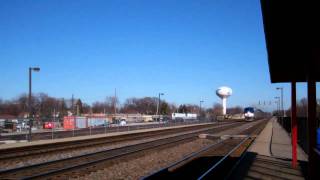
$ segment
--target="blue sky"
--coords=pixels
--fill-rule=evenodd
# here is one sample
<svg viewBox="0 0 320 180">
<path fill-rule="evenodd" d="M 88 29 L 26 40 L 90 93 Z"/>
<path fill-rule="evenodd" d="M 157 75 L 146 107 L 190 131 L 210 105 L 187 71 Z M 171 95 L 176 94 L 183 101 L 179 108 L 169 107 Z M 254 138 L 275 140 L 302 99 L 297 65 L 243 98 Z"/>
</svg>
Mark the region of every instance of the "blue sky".
<svg viewBox="0 0 320 180">
<path fill-rule="evenodd" d="M 121 102 L 130 97 L 156 96 L 158 92 L 164 92 L 166 100 L 177 104 L 186 103 L 194 103 L 198 104 L 201 99 L 205 101 L 204 105 L 208 107 L 219 100 L 214 90 L 223 85 L 230 86 L 234 92 L 228 103 L 232 106 L 238 105 L 245 106 L 256 104 L 260 101 L 274 101 L 274 97 L 280 93 L 274 88 L 282 85 L 285 89 L 286 105 L 289 105 L 289 86 L 285 84 L 271 84 L 268 70 L 266 49 L 259 1 L 204 0 L 196 1 L 183 0 L 179 1 L 169 0 L 150 1 L 146 0 L 91 1 L 75 0 L 24 0 L 1 0 L 0 5 L 0 64 L 1 70 L 0 85 L 0 99 L 10 99 L 27 91 L 28 79 L 27 75 L 29 66 L 41 66 L 41 72 L 34 75 L 33 91 L 47 93 L 52 96 L 69 98 L 73 94 L 88 103 L 103 99 L 107 96 L 113 95 L 115 87 Z M 298 98 L 306 95 L 305 85 L 298 85 Z"/>
</svg>

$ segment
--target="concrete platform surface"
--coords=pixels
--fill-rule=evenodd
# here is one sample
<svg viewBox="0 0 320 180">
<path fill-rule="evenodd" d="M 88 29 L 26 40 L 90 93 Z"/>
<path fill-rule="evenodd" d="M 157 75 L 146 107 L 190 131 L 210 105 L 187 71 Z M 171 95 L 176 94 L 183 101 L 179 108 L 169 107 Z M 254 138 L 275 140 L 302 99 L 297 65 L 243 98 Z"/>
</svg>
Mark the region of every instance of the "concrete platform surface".
<svg viewBox="0 0 320 180">
<path fill-rule="evenodd" d="M 291 139 L 287 132 L 283 129 L 277 121 L 276 118 L 272 118 L 265 127 L 248 150 L 244 157 L 228 179 L 305 179 L 306 175 L 307 159 L 308 157 L 300 147 L 298 147 L 298 160 L 299 160 L 297 169 L 292 168 L 291 165 L 292 158 Z"/>
<path fill-rule="evenodd" d="M 290 160 L 285 160 L 268 156 L 260 155 L 253 152 L 248 152 L 244 158 L 238 166 L 228 179 L 233 180 L 233 179 L 242 180 L 242 179 L 249 180 L 254 180 L 258 179 L 267 180 L 304 180 L 306 175 L 306 162 L 301 162 L 298 169 L 292 169 Z"/>
<path fill-rule="evenodd" d="M 272 130 L 273 126 L 272 124 L 273 120 L 270 120 L 267 124 L 266 126 L 258 136 L 248 150 L 250 152 L 254 152 L 258 154 L 267 156 L 271 156 L 270 147 L 270 145 L 272 137 Z"/>
<path fill-rule="evenodd" d="M 289 135 L 281 126 L 275 119 L 272 120 L 273 132 L 272 141 L 271 145 L 271 149 L 272 155 L 276 157 L 283 158 L 292 159 L 292 147 L 291 138 Z M 309 160 L 308 159 L 308 156 L 302 149 L 298 144 L 297 153 L 298 151 L 298 160 L 305 161 Z"/>
<path fill-rule="evenodd" d="M 281 158 L 292 159 L 292 155 L 291 138 L 288 134 L 280 125 L 276 120 L 276 118 L 272 118 L 267 124 L 266 126 L 257 138 L 249 149 L 249 152 L 254 152 L 258 154 L 258 155 L 271 156 Z M 306 153 L 304 152 L 300 146 L 298 146 L 298 160 L 305 161 L 307 161 L 308 157 Z"/>
</svg>

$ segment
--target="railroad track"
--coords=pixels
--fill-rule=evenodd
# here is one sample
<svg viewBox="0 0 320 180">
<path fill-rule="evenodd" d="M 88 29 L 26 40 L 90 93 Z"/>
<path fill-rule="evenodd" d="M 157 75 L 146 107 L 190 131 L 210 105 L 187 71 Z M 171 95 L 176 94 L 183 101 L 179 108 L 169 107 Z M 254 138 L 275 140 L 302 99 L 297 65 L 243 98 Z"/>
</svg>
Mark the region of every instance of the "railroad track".
<svg viewBox="0 0 320 180">
<path fill-rule="evenodd" d="M 254 140 L 256 135 L 258 135 L 264 127 L 268 121 L 261 121 L 260 123 L 252 126 L 241 133 L 248 136 L 244 138 L 239 138 L 233 139 L 231 138 L 219 141 L 192 154 L 178 161 L 147 176 L 142 179 L 145 180 L 172 179 L 199 179 L 197 180 L 206 179 L 224 179 L 230 175 L 230 168 L 232 172 L 232 170 L 238 163 L 240 161 L 243 154 Z"/>
<path fill-rule="evenodd" d="M 203 124 L 196 126 L 192 126 L 180 128 L 168 129 L 149 131 L 145 132 L 133 133 L 124 134 L 116 136 L 109 136 L 90 139 L 86 139 L 74 141 L 67 141 L 47 144 L 43 144 L 32 146 L 20 147 L 0 150 L 1 157 L 0 158 L 0 164 L 7 161 L 11 162 L 16 161 L 20 162 L 25 160 L 37 158 L 37 156 L 50 155 L 60 153 L 65 153 L 74 150 L 80 151 L 78 150 L 85 148 L 87 149 L 91 147 L 91 148 L 111 145 L 119 144 L 136 140 L 146 139 L 151 138 L 160 137 L 172 134 L 176 134 L 195 130 L 208 128 L 215 127 L 223 128 L 224 127 L 231 127 L 244 123 L 242 122 L 233 122 L 229 123 L 220 123 L 208 125 L 209 124 Z"/>
<path fill-rule="evenodd" d="M 172 127 L 182 125 L 195 124 L 199 124 L 199 122 L 193 122 L 189 123 L 181 122 L 177 122 L 175 123 L 165 123 L 153 124 L 141 125 L 125 126 L 103 127 L 99 127 L 78 129 L 65 131 L 54 131 L 54 138 L 56 139 L 70 137 L 83 136 L 90 135 L 103 134 L 117 132 L 122 132 L 134 130 L 148 129 L 155 128 L 168 127 L 168 126 Z M 48 140 L 52 139 L 52 131 L 49 131 L 45 132 L 36 132 L 32 134 L 32 139 L 35 140 Z M 15 135 L 4 135 L 0 136 L 0 141 L 11 140 L 27 140 L 28 138 L 28 134 L 19 134 Z"/>
<path fill-rule="evenodd" d="M 198 125 L 179 128 L 158 130 L 143 132 L 124 134 L 116 136 L 105 136 L 97 138 L 84 139 L 75 141 L 65 141 L 53 143 L 45 144 L 40 144 L 32 146 L 19 147 L 4 149 L 0 149 L 0 161 L 7 160 L 11 160 L 21 158 L 28 156 L 34 156 L 46 153 L 54 152 L 55 153 L 63 152 L 64 151 L 77 149 L 85 147 L 86 148 L 91 147 L 111 144 L 129 141 L 140 139 L 150 138 L 158 136 L 162 136 L 170 134 L 190 131 L 203 128 L 213 127 L 220 126 L 226 124 L 230 125 L 235 124 L 239 124 L 239 122 L 235 122 L 233 123 L 226 123 L 206 124 L 202 124 Z"/>
<path fill-rule="evenodd" d="M 211 132 L 214 130 L 221 130 L 234 127 L 239 125 L 239 123 L 232 123 L 230 124 L 225 124 L 195 131 L 171 137 L 159 139 L 154 141 L 147 142 L 116 148 L 88 154 L 58 160 L 42 163 L 1 171 L 0 172 L 0 176 L 4 178 L 13 179 L 23 179 L 46 178 L 61 174 L 73 172 L 74 170 L 78 171 L 82 168 L 91 167 L 96 164 L 135 153 L 164 146 L 173 145 L 186 141 L 190 141 L 191 139 L 196 137 L 199 133 Z"/>
</svg>

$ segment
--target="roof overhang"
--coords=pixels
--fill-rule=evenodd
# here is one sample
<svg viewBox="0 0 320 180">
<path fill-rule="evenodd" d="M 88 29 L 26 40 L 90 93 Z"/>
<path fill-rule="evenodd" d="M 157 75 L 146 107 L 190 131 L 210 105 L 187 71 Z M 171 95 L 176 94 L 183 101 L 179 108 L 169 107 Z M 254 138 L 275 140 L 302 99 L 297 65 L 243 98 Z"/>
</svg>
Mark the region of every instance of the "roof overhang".
<svg viewBox="0 0 320 180">
<path fill-rule="evenodd" d="M 309 1 L 296 1 L 274 0 L 261 0 L 261 5 L 265 35 L 268 57 L 269 69 L 272 83 L 283 82 L 305 82 L 309 79 L 320 81 L 320 18 L 320 8 L 316 1 L 311 2 Z"/>
</svg>

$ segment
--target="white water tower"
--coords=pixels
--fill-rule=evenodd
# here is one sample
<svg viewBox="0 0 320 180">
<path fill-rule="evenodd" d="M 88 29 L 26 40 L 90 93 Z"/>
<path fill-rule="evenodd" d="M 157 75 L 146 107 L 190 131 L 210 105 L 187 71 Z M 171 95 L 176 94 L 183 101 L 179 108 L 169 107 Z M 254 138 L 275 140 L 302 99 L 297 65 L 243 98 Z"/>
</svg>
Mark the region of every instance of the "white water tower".
<svg viewBox="0 0 320 180">
<path fill-rule="evenodd" d="M 217 96 L 221 98 L 222 100 L 223 111 L 223 115 L 226 115 L 226 108 L 227 102 L 227 98 L 232 95 L 232 89 L 228 87 L 224 86 L 221 87 L 216 90 L 216 92 Z"/>
</svg>

